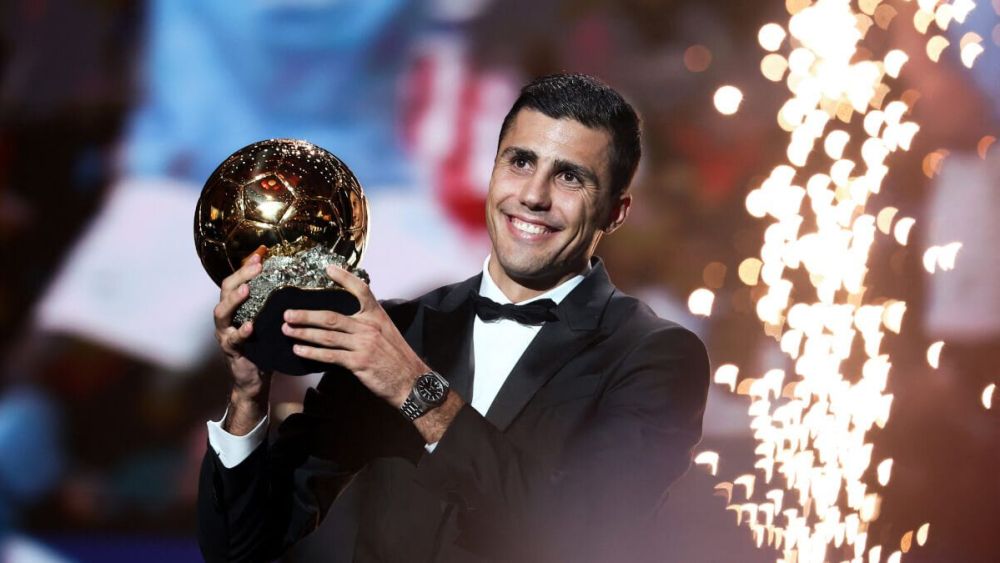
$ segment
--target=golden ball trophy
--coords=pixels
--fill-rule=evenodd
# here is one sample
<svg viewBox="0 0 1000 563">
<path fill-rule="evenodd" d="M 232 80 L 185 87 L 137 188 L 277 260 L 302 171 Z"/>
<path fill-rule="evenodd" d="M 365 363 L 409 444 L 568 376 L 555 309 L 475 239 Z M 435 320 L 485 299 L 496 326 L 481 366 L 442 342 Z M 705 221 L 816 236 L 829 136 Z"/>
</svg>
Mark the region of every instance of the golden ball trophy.
<svg viewBox="0 0 1000 563">
<path fill-rule="evenodd" d="M 254 323 L 254 332 L 244 344 L 244 354 L 263 370 L 276 370 L 293 376 L 328 370 L 328 365 L 298 357 L 292 351 L 293 340 L 280 331 L 285 309 L 325 309 L 353 315 L 360 308 L 356 298 L 331 280 L 324 272 L 329 263 L 344 267 L 368 282 L 367 274 L 359 268 L 366 241 L 369 221 L 368 206 L 362 187 L 350 169 L 332 153 L 307 141 L 288 139 L 270 139 L 251 144 L 228 157 L 208 178 L 198 200 L 194 220 L 194 235 L 197 252 L 206 271 L 217 285 L 238 269 L 252 253 L 262 254 L 263 270 L 249 282 L 250 294 L 233 316 L 234 327 L 250 320 Z"/>
</svg>

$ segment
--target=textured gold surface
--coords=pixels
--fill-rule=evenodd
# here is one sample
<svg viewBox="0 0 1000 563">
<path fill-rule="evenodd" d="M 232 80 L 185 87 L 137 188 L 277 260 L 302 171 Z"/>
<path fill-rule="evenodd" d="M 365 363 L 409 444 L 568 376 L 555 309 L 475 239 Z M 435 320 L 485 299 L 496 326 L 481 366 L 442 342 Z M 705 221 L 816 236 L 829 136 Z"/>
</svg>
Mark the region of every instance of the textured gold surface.
<svg viewBox="0 0 1000 563">
<path fill-rule="evenodd" d="M 358 267 L 365 247 L 368 224 L 368 206 L 361 185 L 347 166 L 331 153 L 306 141 L 286 139 L 274 139 L 257 142 L 241 149 L 226 159 L 207 180 L 197 205 L 194 220 L 194 234 L 197 251 L 208 274 L 218 284 L 238 268 L 244 258 L 261 246 L 267 247 L 269 255 L 286 255 L 291 248 L 301 252 L 317 244 L 332 248 L 336 254 L 343 257 L 350 268 Z"/>
</svg>

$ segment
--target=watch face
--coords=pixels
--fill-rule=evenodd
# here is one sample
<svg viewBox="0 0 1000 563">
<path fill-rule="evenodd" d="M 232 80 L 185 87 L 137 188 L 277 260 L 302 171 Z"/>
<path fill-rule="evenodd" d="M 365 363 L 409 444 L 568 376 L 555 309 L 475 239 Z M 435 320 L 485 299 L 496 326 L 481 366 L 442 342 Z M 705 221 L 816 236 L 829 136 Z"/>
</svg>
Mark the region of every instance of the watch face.
<svg viewBox="0 0 1000 563">
<path fill-rule="evenodd" d="M 428 403 L 435 404 L 442 400 L 445 394 L 445 387 L 441 380 L 432 374 L 425 374 L 416 381 L 415 389 L 421 399 Z"/>
</svg>

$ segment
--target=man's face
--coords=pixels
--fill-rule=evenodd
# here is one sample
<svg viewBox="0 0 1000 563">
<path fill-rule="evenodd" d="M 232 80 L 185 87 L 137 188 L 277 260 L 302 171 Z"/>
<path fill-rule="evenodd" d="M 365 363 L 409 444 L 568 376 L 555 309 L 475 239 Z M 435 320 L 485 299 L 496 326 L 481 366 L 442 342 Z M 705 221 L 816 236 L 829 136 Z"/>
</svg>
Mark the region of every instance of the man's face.
<svg viewBox="0 0 1000 563">
<path fill-rule="evenodd" d="M 545 287 L 568 278 L 584 269 L 603 232 L 613 230 L 623 221 L 630 197 L 611 198 L 609 164 L 611 135 L 602 129 L 592 129 L 572 119 L 553 119 L 535 110 L 523 109 L 515 117 L 501 141 L 490 182 L 486 212 L 487 226 L 493 246 L 493 255 L 507 276 L 523 284 Z"/>
</svg>

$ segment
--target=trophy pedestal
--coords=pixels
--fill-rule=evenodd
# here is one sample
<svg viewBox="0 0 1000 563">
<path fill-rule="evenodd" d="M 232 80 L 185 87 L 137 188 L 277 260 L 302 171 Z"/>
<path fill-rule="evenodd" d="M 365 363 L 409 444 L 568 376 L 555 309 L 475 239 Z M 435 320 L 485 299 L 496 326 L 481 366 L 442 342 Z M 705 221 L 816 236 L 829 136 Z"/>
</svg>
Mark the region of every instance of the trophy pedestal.
<svg viewBox="0 0 1000 563">
<path fill-rule="evenodd" d="M 293 287 L 287 287 L 273 291 L 253 322 L 254 327 L 251 336 L 244 342 L 243 349 L 245 356 L 255 363 L 260 369 L 267 371 L 273 370 L 290 375 L 302 375 L 328 371 L 333 365 L 303 358 L 293 353 L 292 346 L 298 341 L 284 334 L 281 330 L 284 312 L 289 309 L 328 310 L 351 316 L 361 308 L 358 300 L 348 291 L 341 289 L 317 290 L 305 290 Z"/>
</svg>

